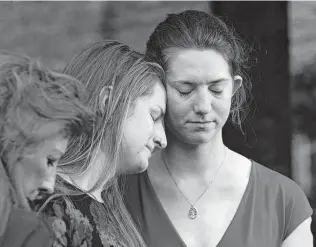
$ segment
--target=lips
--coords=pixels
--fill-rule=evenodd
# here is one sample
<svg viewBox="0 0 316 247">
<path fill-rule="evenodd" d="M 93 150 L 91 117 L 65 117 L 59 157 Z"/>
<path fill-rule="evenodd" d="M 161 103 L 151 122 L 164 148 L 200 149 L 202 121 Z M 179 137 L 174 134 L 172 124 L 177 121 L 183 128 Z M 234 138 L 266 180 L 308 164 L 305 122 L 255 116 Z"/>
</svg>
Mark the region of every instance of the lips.
<svg viewBox="0 0 316 247">
<path fill-rule="evenodd" d="M 190 123 L 203 124 L 213 123 L 211 122 L 213 121 L 190 121 L 192 122 L 188 122 Z"/>
<path fill-rule="evenodd" d="M 32 191 L 28 194 L 28 199 L 33 200 L 35 200 L 37 196 L 38 198 L 39 194 L 39 193 L 37 189 Z"/>
<path fill-rule="evenodd" d="M 52 194 L 41 191 L 41 189 L 37 189 L 39 190 L 36 190 L 31 193 L 30 194 L 28 197 L 28 199 L 32 201 L 37 200 L 42 200 L 50 196 Z"/>
<path fill-rule="evenodd" d="M 188 127 L 191 128 L 192 128 L 196 130 L 207 130 L 214 129 L 216 125 L 215 122 L 216 121 L 191 121 L 189 122 L 188 123 Z"/>
<path fill-rule="evenodd" d="M 188 123 L 195 124 L 209 124 L 215 121 L 188 121 Z"/>
</svg>

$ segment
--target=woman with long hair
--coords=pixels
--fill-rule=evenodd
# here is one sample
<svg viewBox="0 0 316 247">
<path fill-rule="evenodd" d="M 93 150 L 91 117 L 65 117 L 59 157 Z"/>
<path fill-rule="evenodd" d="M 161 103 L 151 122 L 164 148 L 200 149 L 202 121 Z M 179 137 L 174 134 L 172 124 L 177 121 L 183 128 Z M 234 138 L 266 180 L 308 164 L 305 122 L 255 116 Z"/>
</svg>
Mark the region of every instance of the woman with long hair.
<svg viewBox="0 0 316 247">
<path fill-rule="evenodd" d="M 75 79 L 69 76 L 49 70 L 38 62 L 29 58 L 2 50 L 0 54 L 0 246 L 48 246 L 51 237 L 50 228 L 47 222 L 36 215 L 32 210 L 33 202 L 54 191 L 56 167 L 61 157 L 65 152 L 70 138 L 91 131 L 95 115 L 82 103 L 83 97 L 82 85 Z"/>
<path fill-rule="evenodd" d="M 84 84 L 87 95 L 85 103 L 96 112 L 97 117 L 93 131 L 90 135 L 82 135 L 70 141 L 70 147 L 64 156 L 58 169 L 59 176 L 56 188 L 58 192 L 43 205 L 41 210 L 54 218 L 53 227 L 55 229 L 57 246 L 126 246 L 131 247 L 144 246 L 143 241 L 124 205 L 117 180 L 119 175 L 143 172 L 148 167 L 148 159 L 156 148 L 164 148 L 166 144 L 163 121 L 166 104 L 166 93 L 163 85 L 164 79 L 164 72 L 160 66 L 145 60 L 144 56 L 134 51 L 126 45 L 116 41 L 108 41 L 104 40 L 87 46 L 77 54 L 65 68 L 65 73 L 76 78 Z"/>
<path fill-rule="evenodd" d="M 155 28 L 147 43 L 146 53 L 148 57 L 162 66 L 166 72 L 167 110 L 165 121 L 168 147 L 152 157 L 148 171 L 129 178 L 127 185 L 127 203 L 132 215 L 143 231 L 144 240 L 149 247 L 211 246 L 226 247 L 285 247 L 302 246 L 311 247 L 313 240 L 310 228 L 312 210 L 305 195 L 298 185 L 288 178 L 263 166 L 225 146 L 222 136 L 222 128 L 229 119 L 240 128 L 245 115 L 251 85 L 247 77 L 247 66 L 250 59 L 247 53 L 248 48 L 235 32 L 216 16 L 200 11 L 188 10 L 175 14 L 171 14 Z"/>
</svg>

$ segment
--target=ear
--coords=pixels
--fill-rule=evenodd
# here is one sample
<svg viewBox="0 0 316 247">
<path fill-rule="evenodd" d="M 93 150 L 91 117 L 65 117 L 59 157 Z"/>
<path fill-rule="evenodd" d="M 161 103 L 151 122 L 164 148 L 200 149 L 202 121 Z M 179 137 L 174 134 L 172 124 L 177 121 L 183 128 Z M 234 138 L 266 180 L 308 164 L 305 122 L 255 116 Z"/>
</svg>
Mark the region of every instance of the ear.
<svg viewBox="0 0 316 247">
<path fill-rule="evenodd" d="M 233 77 L 234 83 L 234 93 L 241 87 L 242 83 L 242 81 L 243 81 L 241 76 L 237 75 Z"/>
<path fill-rule="evenodd" d="M 108 99 L 109 99 L 110 93 L 112 89 L 112 86 L 104 86 L 101 90 L 99 94 L 99 108 L 103 114 L 105 110 L 105 105 Z"/>
</svg>

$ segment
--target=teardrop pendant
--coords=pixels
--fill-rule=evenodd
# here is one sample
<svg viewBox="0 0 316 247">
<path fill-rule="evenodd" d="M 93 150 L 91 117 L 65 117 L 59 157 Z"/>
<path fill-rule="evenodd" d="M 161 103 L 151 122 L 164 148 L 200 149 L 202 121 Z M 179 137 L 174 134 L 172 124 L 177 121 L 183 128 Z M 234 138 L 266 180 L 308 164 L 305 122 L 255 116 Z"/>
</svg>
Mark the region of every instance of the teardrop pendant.
<svg viewBox="0 0 316 247">
<path fill-rule="evenodd" d="M 188 213 L 188 217 L 191 219 L 195 219 L 197 216 L 197 212 L 196 207 L 195 209 L 193 205 L 192 204 Z"/>
</svg>

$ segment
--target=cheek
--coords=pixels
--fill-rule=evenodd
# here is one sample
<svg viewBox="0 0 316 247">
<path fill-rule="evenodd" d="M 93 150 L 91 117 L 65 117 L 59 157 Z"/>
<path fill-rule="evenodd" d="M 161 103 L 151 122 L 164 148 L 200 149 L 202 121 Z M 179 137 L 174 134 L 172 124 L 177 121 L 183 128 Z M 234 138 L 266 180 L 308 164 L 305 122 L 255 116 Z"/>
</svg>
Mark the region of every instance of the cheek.
<svg viewBox="0 0 316 247">
<path fill-rule="evenodd" d="M 25 166 L 25 163 L 18 163 L 15 169 L 14 170 L 12 175 L 15 186 L 18 193 L 22 193 L 23 195 L 28 196 L 33 190 L 37 189 L 39 185 L 37 181 L 38 180 L 38 176 L 32 171 Z"/>
<path fill-rule="evenodd" d="M 122 147 L 125 153 L 132 153 L 139 152 L 147 143 L 149 139 L 153 136 L 154 132 L 154 126 L 150 116 L 149 115 L 150 119 L 143 117 L 135 118 L 128 120 L 127 121 L 124 127 L 124 129 L 122 141 Z"/>
<path fill-rule="evenodd" d="M 184 121 L 189 114 L 191 113 L 192 109 L 191 105 L 189 101 L 185 101 L 181 99 L 177 99 L 176 97 L 180 98 L 178 97 L 180 96 L 176 96 L 172 99 L 168 100 L 167 108 L 166 121 L 169 122 L 171 121 L 175 123 L 174 124 L 179 121 L 180 122 Z"/>
<path fill-rule="evenodd" d="M 148 142 L 154 136 L 156 128 L 157 128 L 151 116 L 150 115 L 145 119 L 143 119 L 142 123 L 139 123 L 136 134 L 138 142 L 141 148 L 145 146 Z"/>
<path fill-rule="evenodd" d="M 45 162 L 38 157 L 34 157 L 34 158 L 27 159 L 22 160 L 20 165 L 24 167 L 23 168 L 25 172 L 25 177 L 24 181 L 30 186 L 36 186 L 40 185 L 43 180 L 47 177 L 49 176 L 50 172 Z"/>
<path fill-rule="evenodd" d="M 190 100 L 185 99 L 178 95 L 180 94 L 176 93 L 174 89 L 170 89 L 167 94 L 167 111 L 171 112 L 174 115 L 184 115 L 192 108 Z"/>
<path fill-rule="evenodd" d="M 230 113 L 230 110 L 231 104 L 230 100 L 226 100 L 228 101 L 216 102 L 214 102 L 213 107 L 212 107 L 215 113 L 216 112 L 219 118 L 220 117 L 222 119 L 227 119 Z"/>
</svg>

